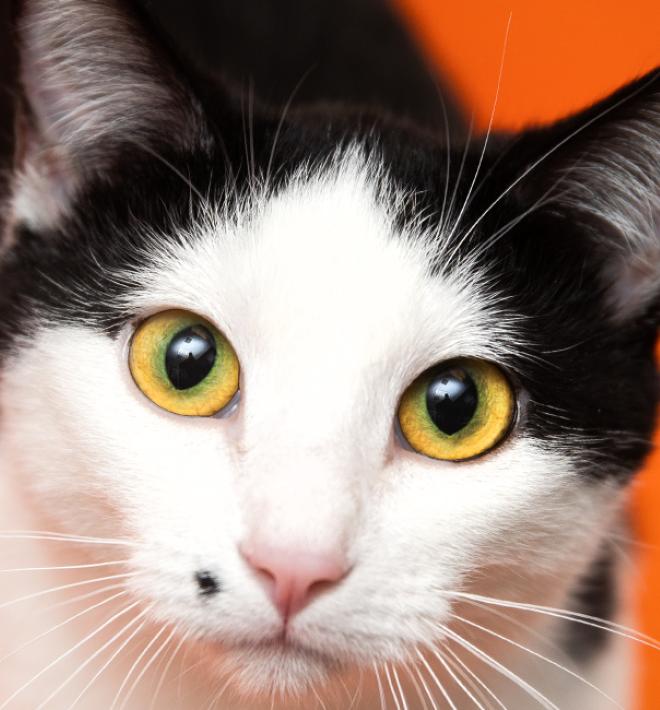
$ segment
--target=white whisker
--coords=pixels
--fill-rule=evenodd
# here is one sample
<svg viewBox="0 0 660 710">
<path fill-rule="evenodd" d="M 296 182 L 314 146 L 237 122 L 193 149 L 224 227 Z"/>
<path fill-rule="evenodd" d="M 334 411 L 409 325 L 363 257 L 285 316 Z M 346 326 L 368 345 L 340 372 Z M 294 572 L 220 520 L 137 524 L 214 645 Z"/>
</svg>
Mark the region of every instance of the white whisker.
<svg viewBox="0 0 660 710">
<path fill-rule="evenodd" d="M 155 690 L 153 696 L 150 706 L 150 710 L 154 709 L 160 692 L 165 682 L 167 676 L 178 654 L 183 646 L 192 634 L 192 631 L 188 631 L 183 635 L 174 649 L 161 675 Z"/>
<path fill-rule="evenodd" d="M 417 648 L 417 655 L 434 683 L 441 693 L 452 710 L 457 710 L 457 707 L 440 681 L 430 666 L 427 660 L 421 651 Z"/>
<path fill-rule="evenodd" d="M 293 101 L 295 97 L 314 67 L 310 67 L 305 71 L 292 90 L 285 104 L 280 116 L 275 132 L 266 168 L 265 177 L 265 183 L 267 190 L 271 179 L 271 174 L 272 166 L 275 155 L 278 142 L 285 121 Z"/>
<path fill-rule="evenodd" d="M 403 710 L 408 710 L 407 702 L 405 696 L 396 667 L 393 664 L 392 671 L 393 677 L 403 706 Z"/>
<path fill-rule="evenodd" d="M 485 710 L 484 706 L 478 701 L 474 695 L 452 670 L 449 664 L 440 651 L 436 648 L 430 648 L 431 651 L 444 668 L 445 670 L 454 681 L 463 691 L 472 702 L 481 710 Z"/>
<path fill-rule="evenodd" d="M 135 572 L 133 573 L 126 573 L 96 578 L 59 586 L 37 592 L 15 599 L 0 604 L 0 610 L 23 602 L 39 598 L 57 592 L 80 587 L 101 582 L 122 579 L 126 579 L 137 576 L 139 573 Z"/>
<path fill-rule="evenodd" d="M 22 685 L 7 698 L 0 706 L 0 710 L 4 710 L 12 701 L 52 668 L 69 656 L 103 630 L 113 623 L 124 614 L 128 613 L 138 606 L 140 602 L 134 602 L 117 613 L 79 641 L 65 652 L 60 655 L 43 668 L 28 681 Z M 51 696 L 46 701 L 50 701 Z"/>
<path fill-rule="evenodd" d="M 90 569 L 117 566 L 131 562 L 125 559 L 99 563 L 72 565 L 68 565 L 45 567 L 36 567 L 14 568 L 4 569 L 0 570 L 0 574 L 27 572 L 43 572 L 64 571 L 68 571 Z"/>
<path fill-rule="evenodd" d="M 482 147 L 476 169 L 460 211 L 455 221 L 454 225 L 446 239 L 450 241 L 452 237 L 458 229 L 463 215 L 469 204 L 473 189 L 479 175 L 483 162 L 492 130 L 494 119 L 499 98 L 500 91 L 505 59 L 509 36 L 512 17 L 511 11 L 508 18 L 499 69 L 495 95 L 485 138 Z"/>
<path fill-rule="evenodd" d="M 373 668 L 377 684 L 380 703 L 380 710 L 386 710 L 387 707 L 385 699 L 385 695 L 380 675 L 378 666 L 376 662 L 373 663 Z"/>
<path fill-rule="evenodd" d="M 122 641 L 118 648 L 114 651 L 110 657 L 90 680 L 75 699 L 68 710 L 72 710 L 87 692 L 91 687 L 127 646 L 141 631 L 147 623 L 145 619 L 131 632 L 127 638 Z M 89 660 L 91 661 L 96 657 L 113 641 L 123 634 L 133 624 L 135 619 L 123 628 L 119 634 L 114 637 L 105 645 L 98 650 Z"/>
<path fill-rule="evenodd" d="M 76 535 L 46 531 L 16 530 L 2 530 L 0 533 L 0 539 L 18 539 L 48 541 L 67 542 L 95 545 L 127 546 L 132 547 L 138 546 L 134 541 L 127 540 Z"/>
<path fill-rule="evenodd" d="M 560 710 L 554 703 L 547 698 L 539 691 L 515 673 L 481 649 L 476 646 L 462 637 L 457 633 L 442 624 L 438 628 L 464 648 L 488 665 L 510 680 L 516 685 L 526 692 L 548 710 Z"/>
<path fill-rule="evenodd" d="M 157 634 L 155 634 L 142 651 L 138 655 L 126 674 L 115 695 L 115 697 L 110 707 L 110 710 L 114 710 L 118 703 L 122 692 L 128 683 L 133 673 L 142 660 L 165 630 L 167 626 L 163 626 Z"/>
<path fill-rule="evenodd" d="M 470 235 L 486 216 L 526 177 L 542 163 L 564 145 L 590 126 L 598 121 L 606 115 L 631 99 L 636 95 L 644 90 L 656 77 L 654 76 L 637 89 L 632 95 L 627 95 L 586 121 L 580 126 L 562 139 L 550 149 L 543 154 L 529 166 L 501 192 L 479 216 L 475 220 L 469 228 L 464 234 L 463 239 Z"/>
<path fill-rule="evenodd" d="M 167 637 L 154 653 L 148 662 L 144 666 L 131 685 L 120 707 L 120 710 L 125 708 L 130 698 L 135 691 L 139 684 L 153 664 L 155 663 L 177 632 L 179 626 L 175 626 Z M 148 646 L 149 647 L 160 637 L 167 627 L 165 624 Z M 117 697 L 120 696 L 118 692 Z M 131 674 L 133 669 L 132 667 Z"/>
<path fill-rule="evenodd" d="M 22 644 L 0 659 L 0 664 L 6 660 L 14 656 L 38 641 L 44 638 L 53 632 L 63 627 L 81 617 L 129 593 L 126 591 L 121 591 L 81 611 L 61 622 Z"/>
<path fill-rule="evenodd" d="M 164 165 L 171 170 L 173 174 L 180 178 L 193 194 L 198 197 L 202 205 L 206 204 L 202 194 L 193 184 L 189 177 L 187 177 L 169 161 L 160 154 L 145 143 L 138 143 L 140 148 L 151 155 Z"/>
<path fill-rule="evenodd" d="M 502 702 L 478 675 L 447 645 L 442 649 L 450 655 L 457 664 L 464 669 L 464 672 L 473 679 L 473 681 L 479 685 L 499 706 L 503 710 L 509 710 Z"/>
<path fill-rule="evenodd" d="M 423 705 L 424 710 L 428 709 L 427 699 L 420 685 L 420 680 L 424 681 L 419 674 L 416 667 L 414 668 L 415 672 L 410 668 L 410 662 L 404 664 L 403 669 L 407 674 L 414 688 L 418 698 Z"/>
<path fill-rule="evenodd" d="M 495 606 L 520 610 L 560 619 L 600 629 L 647 646 L 656 650 L 660 650 L 660 641 L 629 627 L 604 619 L 577 612 L 539 605 L 504 600 L 471 593 L 455 592 L 442 592 L 446 595 L 468 600 L 474 600 Z"/>
<path fill-rule="evenodd" d="M 401 706 L 400 704 L 394 688 L 390 671 L 389 664 L 384 662 L 383 666 L 386 676 L 387 683 L 390 690 L 393 701 L 397 710 L 401 710 Z"/>
<path fill-rule="evenodd" d="M 452 613 L 453 618 L 458 620 L 470 626 L 499 639 L 544 661 L 565 672 L 590 688 L 621 710 L 625 710 L 615 700 L 601 689 L 575 672 L 561 664 L 499 633 L 470 620 Z"/>
</svg>

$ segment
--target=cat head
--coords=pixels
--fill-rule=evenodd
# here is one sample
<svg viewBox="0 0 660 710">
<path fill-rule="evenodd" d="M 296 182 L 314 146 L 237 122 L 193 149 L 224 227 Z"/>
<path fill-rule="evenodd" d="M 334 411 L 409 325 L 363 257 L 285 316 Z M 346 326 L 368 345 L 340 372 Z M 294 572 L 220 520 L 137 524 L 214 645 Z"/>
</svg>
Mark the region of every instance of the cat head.
<svg viewBox="0 0 660 710">
<path fill-rule="evenodd" d="M 68 533 L 130 541 L 130 587 L 154 621 L 168 623 L 192 643 L 207 643 L 211 672 L 233 672 L 242 691 L 302 690 L 344 666 L 397 660 L 450 634 L 455 593 L 469 592 L 546 603 L 560 602 L 585 572 L 624 501 L 627 485 L 648 451 L 658 393 L 653 354 L 660 300 L 660 83 L 652 73 L 595 106 L 554 126 L 453 145 L 376 116 L 346 111 L 306 110 L 273 115 L 241 104 L 227 92 L 196 87 L 127 5 L 109 0 L 26 0 L 20 18 L 22 101 L 10 223 L 4 238 L 0 279 L 2 448 L 4 461 L 32 493 L 34 503 Z"/>
</svg>

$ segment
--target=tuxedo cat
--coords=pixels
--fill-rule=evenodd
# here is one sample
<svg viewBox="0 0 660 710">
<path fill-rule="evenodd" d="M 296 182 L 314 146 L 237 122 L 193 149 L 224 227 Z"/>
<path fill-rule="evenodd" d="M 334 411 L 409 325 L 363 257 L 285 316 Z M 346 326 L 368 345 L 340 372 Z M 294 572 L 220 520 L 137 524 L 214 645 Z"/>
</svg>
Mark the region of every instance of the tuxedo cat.
<svg viewBox="0 0 660 710">
<path fill-rule="evenodd" d="M 458 143 L 440 125 L 436 133 L 369 110 L 324 105 L 275 112 L 188 77 L 135 11 L 118 0 L 25 0 L 19 20 L 21 93 L 15 168 L 0 261 L 0 549 L 3 565 L 0 605 L 0 708 L 232 708 L 287 707 L 591 709 L 629 707 L 635 645 L 658 643 L 631 629 L 626 598 L 630 571 L 624 506 L 635 474 L 649 450 L 659 389 L 653 354 L 660 313 L 660 83 L 655 72 L 554 126 Z"/>
</svg>

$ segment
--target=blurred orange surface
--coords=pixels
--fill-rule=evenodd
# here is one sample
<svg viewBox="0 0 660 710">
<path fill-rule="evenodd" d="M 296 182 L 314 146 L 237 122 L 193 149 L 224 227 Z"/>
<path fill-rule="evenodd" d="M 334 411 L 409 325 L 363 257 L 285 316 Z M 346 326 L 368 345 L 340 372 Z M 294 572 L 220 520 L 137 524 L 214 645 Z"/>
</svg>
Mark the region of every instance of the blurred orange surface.
<svg viewBox="0 0 660 710">
<path fill-rule="evenodd" d="M 660 2 L 656 0 L 632 0 L 624 3 L 619 0 L 556 0 L 550 4 L 523 0 L 394 0 L 413 29 L 428 57 L 449 77 L 458 98 L 467 110 L 474 112 L 475 125 L 483 130 L 488 126 L 502 68 L 498 99 L 493 115 L 495 128 L 515 129 L 531 124 L 548 122 L 577 110 L 603 97 L 620 86 L 660 64 Z M 640 565 L 636 593 L 637 628 L 660 640 L 660 450 L 656 450 L 640 476 L 634 491 L 633 509 L 640 545 L 633 551 Z M 637 710 L 658 710 L 660 706 L 660 651 L 637 646 Z M 655 441 L 660 448 L 659 430 Z"/>
</svg>

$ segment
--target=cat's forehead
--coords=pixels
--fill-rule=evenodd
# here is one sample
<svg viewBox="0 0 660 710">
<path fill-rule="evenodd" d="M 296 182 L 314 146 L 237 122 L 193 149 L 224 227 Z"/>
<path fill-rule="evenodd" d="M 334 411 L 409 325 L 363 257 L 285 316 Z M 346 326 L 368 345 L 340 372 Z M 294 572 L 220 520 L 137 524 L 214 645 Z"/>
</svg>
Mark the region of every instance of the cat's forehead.
<svg viewBox="0 0 660 710">
<path fill-rule="evenodd" d="M 386 358 L 405 360 L 410 368 L 421 368 L 450 357 L 465 355 L 504 360 L 515 326 L 498 303 L 496 294 L 484 286 L 485 274 L 463 266 L 432 270 L 431 264 L 443 259 L 445 235 L 435 228 L 427 232 L 398 221 L 394 207 L 399 201 L 382 170 L 352 155 L 314 172 L 300 171 L 276 194 L 248 198 L 236 214 L 228 215 L 218 210 L 164 252 L 155 255 L 136 302 L 149 310 L 168 305 L 199 311 L 220 325 L 239 350 L 260 358 L 313 358 L 318 364 L 356 359 L 366 364 Z"/>
</svg>

